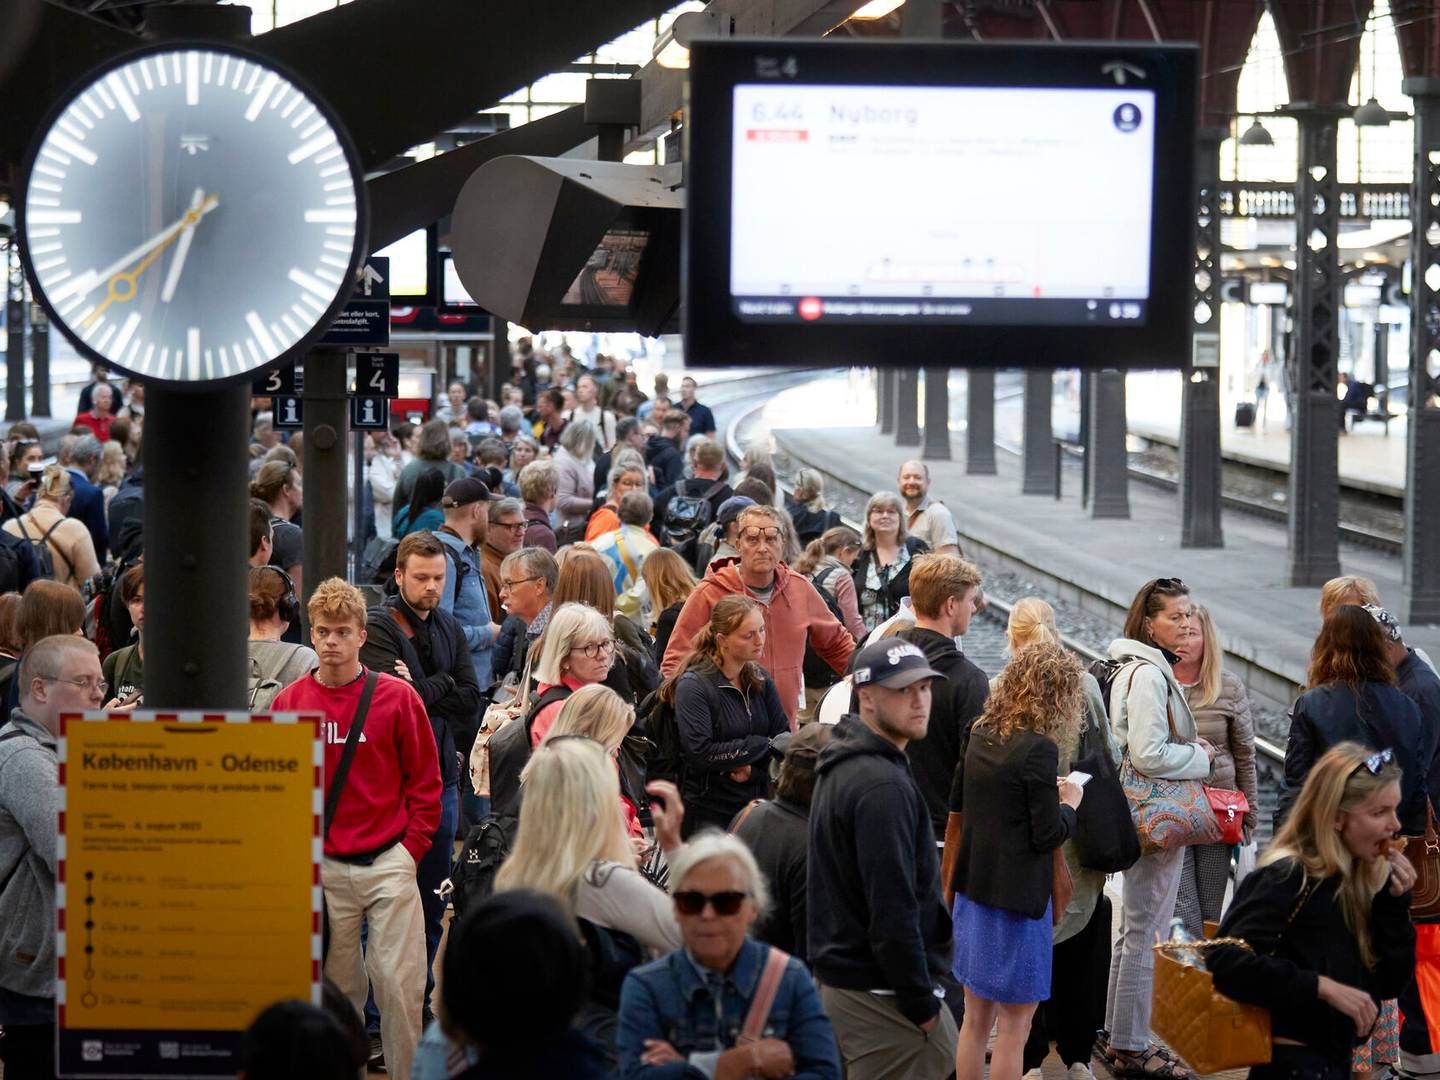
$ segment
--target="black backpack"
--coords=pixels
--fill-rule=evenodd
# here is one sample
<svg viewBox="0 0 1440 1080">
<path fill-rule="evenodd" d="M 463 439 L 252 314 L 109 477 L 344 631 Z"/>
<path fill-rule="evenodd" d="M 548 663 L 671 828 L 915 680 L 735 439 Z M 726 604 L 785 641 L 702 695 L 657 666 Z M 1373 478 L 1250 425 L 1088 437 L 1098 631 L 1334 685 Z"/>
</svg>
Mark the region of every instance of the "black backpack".
<svg viewBox="0 0 1440 1080">
<path fill-rule="evenodd" d="M 814 651 L 807 634 L 807 641 L 802 670 L 804 685 L 809 688 L 822 689 L 832 686 L 844 678 Z M 818 571 L 809 579 L 831 613 L 841 625 L 846 625 L 836 598 L 825 584 L 835 572 L 845 572 L 833 564 Z"/>
<path fill-rule="evenodd" d="M 636 727 L 654 747 L 646 768 L 647 779 L 666 779 L 679 784 L 683 770 L 683 755 L 679 740 L 678 725 L 673 705 L 663 702 L 658 689 L 648 694 L 638 707 Z"/>
<path fill-rule="evenodd" d="M 1092 662 L 1087 670 L 1097 680 L 1108 717 L 1110 713 L 1110 704 L 1111 692 L 1117 676 L 1126 667 L 1133 664 L 1146 662 L 1135 657 L 1125 657 L 1120 659 L 1104 658 Z"/>
<path fill-rule="evenodd" d="M 690 494 L 686 485 L 694 481 L 682 482 L 667 504 L 662 523 L 662 542 L 679 553 L 688 562 L 694 563 L 697 542 L 701 533 L 713 520 L 714 510 L 709 500 L 726 485 L 723 479 L 715 482 L 700 494 Z"/>
<path fill-rule="evenodd" d="M 494 881 L 500 867 L 511 852 L 512 844 L 510 833 L 505 824 L 492 814 L 470 829 L 451 873 L 449 898 L 453 906 L 456 920 L 463 917 L 468 910 L 483 901 L 494 892 Z"/>
<path fill-rule="evenodd" d="M 551 687 L 533 701 L 524 717 L 509 721 L 492 736 L 488 744 L 490 775 L 492 815 L 504 821 L 511 822 L 518 820 L 520 804 L 520 776 L 531 755 L 531 731 L 536 717 L 541 710 L 554 702 L 568 698 L 572 692 L 568 686 L 559 685 Z"/>
<path fill-rule="evenodd" d="M 26 586 L 34 578 L 33 557 L 26 542 L 0 529 L 0 593 L 11 592 L 23 592 Z"/>
</svg>

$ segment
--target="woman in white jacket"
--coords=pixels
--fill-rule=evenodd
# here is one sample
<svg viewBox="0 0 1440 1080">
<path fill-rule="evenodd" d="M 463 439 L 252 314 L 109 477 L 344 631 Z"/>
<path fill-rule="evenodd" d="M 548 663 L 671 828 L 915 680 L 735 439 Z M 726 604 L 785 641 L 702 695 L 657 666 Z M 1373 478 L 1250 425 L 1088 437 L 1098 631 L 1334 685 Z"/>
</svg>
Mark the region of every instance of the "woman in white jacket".
<svg viewBox="0 0 1440 1080">
<path fill-rule="evenodd" d="M 1114 738 L 1139 773 L 1162 779 L 1202 779 L 1209 775 L 1216 750 L 1197 736 L 1196 725 L 1171 665 L 1179 659 L 1176 650 L 1193 633 L 1189 589 L 1177 578 L 1159 578 L 1146 583 L 1133 600 L 1125 625 L 1125 637 L 1111 643 L 1109 656 L 1127 662 L 1114 676 L 1107 704 Z M 1184 863 L 1184 847 L 1143 855 L 1125 874 L 1120 932 L 1115 941 L 1107 995 L 1106 1026 L 1098 1048 L 1116 1076 L 1180 1079 L 1189 1075 L 1169 1051 L 1150 1040 L 1149 1028 L 1154 960 L 1151 946 L 1173 916 Z M 1171 721 L 1179 741 L 1171 738 Z"/>
</svg>

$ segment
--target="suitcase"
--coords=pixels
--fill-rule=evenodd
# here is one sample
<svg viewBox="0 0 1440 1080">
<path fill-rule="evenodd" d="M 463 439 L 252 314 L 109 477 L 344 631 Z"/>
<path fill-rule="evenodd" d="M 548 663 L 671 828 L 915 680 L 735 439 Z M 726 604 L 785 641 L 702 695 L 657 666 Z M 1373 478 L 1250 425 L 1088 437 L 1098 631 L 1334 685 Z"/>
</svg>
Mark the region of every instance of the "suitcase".
<svg viewBox="0 0 1440 1080">
<path fill-rule="evenodd" d="M 1249 428 L 1254 426 L 1256 412 L 1256 407 L 1254 403 L 1246 401 L 1237 403 L 1235 411 L 1235 427 L 1240 428 Z"/>
</svg>

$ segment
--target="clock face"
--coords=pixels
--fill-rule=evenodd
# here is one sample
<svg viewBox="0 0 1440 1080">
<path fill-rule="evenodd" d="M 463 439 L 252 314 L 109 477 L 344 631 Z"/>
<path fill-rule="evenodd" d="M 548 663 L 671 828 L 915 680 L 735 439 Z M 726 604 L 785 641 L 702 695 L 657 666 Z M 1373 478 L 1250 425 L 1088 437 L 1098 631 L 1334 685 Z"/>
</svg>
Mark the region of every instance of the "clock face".
<svg viewBox="0 0 1440 1080">
<path fill-rule="evenodd" d="M 130 55 L 94 77 L 59 109 L 32 157 L 19 217 L 22 247 L 36 292 L 78 347 L 94 358 L 141 377 L 193 383 L 242 377 L 319 335 L 348 296 L 363 252 L 363 178 L 348 139 L 325 107 L 293 81 L 250 55 L 208 45 L 190 47 L 167 46 Z"/>
</svg>

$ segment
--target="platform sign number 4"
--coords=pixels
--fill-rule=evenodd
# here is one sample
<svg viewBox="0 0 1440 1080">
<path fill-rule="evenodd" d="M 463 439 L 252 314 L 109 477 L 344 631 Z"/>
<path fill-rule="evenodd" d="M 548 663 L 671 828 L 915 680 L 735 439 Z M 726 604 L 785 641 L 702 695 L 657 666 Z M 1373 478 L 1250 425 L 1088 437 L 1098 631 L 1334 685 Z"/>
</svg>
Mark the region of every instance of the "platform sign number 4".
<svg viewBox="0 0 1440 1080">
<path fill-rule="evenodd" d="M 355 394 L 383 398 L 399 398 L 399 353 L 357 353 L 356 360 Z"/>
</svg>

